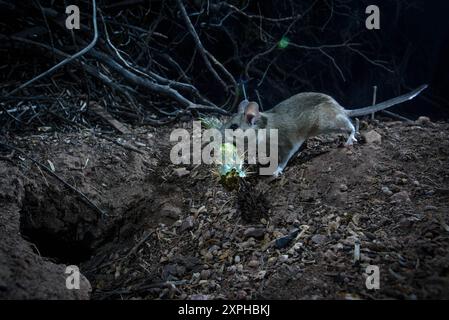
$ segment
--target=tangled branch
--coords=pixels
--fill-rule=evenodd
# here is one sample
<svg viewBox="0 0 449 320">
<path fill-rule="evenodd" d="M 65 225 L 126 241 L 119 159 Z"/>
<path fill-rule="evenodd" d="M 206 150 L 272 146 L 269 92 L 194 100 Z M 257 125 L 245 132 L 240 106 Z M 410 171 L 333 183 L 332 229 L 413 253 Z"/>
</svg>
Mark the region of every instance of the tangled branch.
<svg viewBox="0 0 449 320">
<path fill-rule="evenodd" d="M 12 4 L 0 3 L 0 8 L 11 15 L 11 20 L 0 26 L 0 48 L 7 48 L 0 52 L 1 61 L 17 61 L 0 67 L 2 83 L 0 105 L 0 125 L 3 130 L 26 125 L 42 126 L 51 122 L 63 126 L 74 124 L 111 126 L 91 108 L 93 101 L 109 114 L 108 118 L 127 123 L 145 123 L 161 125 L 183 118 L 197 117 L 208 113 L 227 114 L 233 111 L 242 97 L 241 85 L 245 84 L 249 98 L 258 100 L 260 105 L 269 106 L 297 92 L 311 90 L 332 91 L 338 95 L 345 80 L 351 77 L 352 67 L 350 57 L 360 58 L 369 70 L 398 74 L 392 65 L 370 57 L 380 55 L 376 48 L 376 41 L 366 41 L 370 35 L 351 31 L 364 17 L 352 17 L 343 0 L 323 4 L 316 0 L 242 1 L 200 0 L 196 1 L 174 0 L 117 2 L 102 0 L 97 9 L 97 2 L 92 0 L 92 11 L 85 9 L 82 21 L 89 21 L 90 25 L 81 23 L 81 29 L 74 32 L 67 32 L 63 6 L 45 7 L 45 0 L 26 0 Z M 314 11 L 329 12 L 321 21 L 313 15 Z M 43 51 L 42 55 L 29 54 L 36 50 Z M 54 60 L 59 57 L 64 60 L 54 65 Z M 346 30 L 337 30 L 340 25 L 348 26 Z M 21 84 L 23 78 L 32 79 Z M 39 68 L 47 70 L 38 73 Z"/>
</svg>

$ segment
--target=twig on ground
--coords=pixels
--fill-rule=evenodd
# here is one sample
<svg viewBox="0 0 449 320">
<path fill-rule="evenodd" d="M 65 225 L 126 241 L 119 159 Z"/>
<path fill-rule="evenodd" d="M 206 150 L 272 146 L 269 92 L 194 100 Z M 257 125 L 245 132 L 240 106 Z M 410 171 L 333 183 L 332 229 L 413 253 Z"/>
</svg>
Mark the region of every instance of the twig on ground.
<svg viewBox="0 0 449 320">
<path fill-rule="evenodd" d="M 377 86 L 373 86 L 373 100 L 372 105 L 374 106 L 376 104 L 377 92 Z M 371 120 L 374 120 L 375 116 L 375 112 L 374 111 L 371 115 Z"/>
<path fill-rule="evenodd" d="M 408 118 L 397 114 L 387 110 L 381 110 L 381 112 L 391 117 L 396 118 L 400 120 L 404 121 L 408 123 L 412 123 L 414 121 Z"/>
<path fill-rule="evenodd" d="M 30 156 L 20 149 L 14 146 L 1 142 L 0 141 L 0 145 L 8 149 L 13 150 L 27 158 L 40 167 L 67 187 L 80 196 L 83 201 L 101 215 L 101 217 L 108 215 L 96 205 L 83 193 L 70 184 L 60 177 L 55 173 L 48 167 L 37 160 Z"/>
</svg>

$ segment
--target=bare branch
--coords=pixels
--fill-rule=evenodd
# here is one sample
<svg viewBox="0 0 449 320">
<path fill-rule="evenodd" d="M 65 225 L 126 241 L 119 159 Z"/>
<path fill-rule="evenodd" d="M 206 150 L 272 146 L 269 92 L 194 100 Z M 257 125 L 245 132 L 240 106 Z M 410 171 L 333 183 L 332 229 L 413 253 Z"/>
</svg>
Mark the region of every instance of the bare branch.
<svg viewBox="0 0 449 320">
<path fill-rule="evenodd" d="M 227 92 L 228 91 L 228 87 L 224 81 L 221 78 L 216 71 L 212 66 L 209 60 L 205 49 L 192 23 L 182 2 L 182 0 L 176 0 L 179 7 L 181 11 L 181 14 L 184 20 L 189 31 L 193 38 L 195 43 L 198 48 L 203 59 L 206 65 L 206 66 L 213 75 L 220 83 L 226 91 Z"/>
<path fill-rule="evenodd" d="M 80 51 L 62 61 L 48 70 L 28 81 L 23 84 L 6 95 L 12 95 L 23 89 L 36 81 L 45 77 L 52 73 L 59 68 L 63 66 L 80 57 L 86 53 L 94 47 L 98 39 L 98 34 L 97 17 L 96 0 L 92 0 L 93 10 L 93 19 L 94 33 L 94 37 L 90 44 L 86 47 Z"/>
</svg>

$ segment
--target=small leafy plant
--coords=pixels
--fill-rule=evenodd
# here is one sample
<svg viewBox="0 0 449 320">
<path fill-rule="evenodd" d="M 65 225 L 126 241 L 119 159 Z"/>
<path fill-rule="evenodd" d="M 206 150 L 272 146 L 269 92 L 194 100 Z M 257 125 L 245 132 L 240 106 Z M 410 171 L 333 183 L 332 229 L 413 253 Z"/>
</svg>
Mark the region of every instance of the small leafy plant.
<svg viewBox="0 0 449 320">
<path fill-rule="evenodd" d="M 224 143 L 220 145 L 221 161 L 217 162 L 216 174 L 219 176 L 220 182 L 223 186 L 229 190 L 234 190 L 239 188 L 239 179 L 246 177 L 246 172 L 243 166 L 244 162 L 244 157 L 238 154 L 237 148 L 231 143 Z M 208 129 L 212 128 L 217 129 L 221 128 L 222 124 L 218 118 L 212 117 L 206 118 L 200 118 L 200 120 L 204 126 Z"/>
</svg>

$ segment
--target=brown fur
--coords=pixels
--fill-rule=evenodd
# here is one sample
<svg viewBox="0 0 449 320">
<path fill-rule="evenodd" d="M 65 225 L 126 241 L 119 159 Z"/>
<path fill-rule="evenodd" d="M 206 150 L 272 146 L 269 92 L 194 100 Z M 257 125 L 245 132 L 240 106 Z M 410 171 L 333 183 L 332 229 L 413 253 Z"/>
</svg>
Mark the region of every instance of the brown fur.
<svg viewBox="0 0 449 320">
<path fill-rule="evenodd" d="M 345 133 L 350 133 L 346 144 L 350 145 L 355 139 L 355 129 L 349 118 L 350 116 L 368 114 L 374 111 L 378 111 L 399 103 L 412 99 L 428 86 L 424 85 L 409 93 L 389 100 L 374 106 L 352 110 L 346 110 L 337 102 L 331 97 L 325 94 L 311 92 L 299 93 L 283 101 L 267 112 L 260 112 L 257 103 L 245 100 L 240 103 L 239 112 L 232 117 L 227 123 L 223 125 L 222 130 L 235 127 L 244 130 L 251 128 L 256 129 L 278 129 L 278 142 L 279 166 L 276 174 L 282 171 L 290 158 L 299 148 L 306 139 L 321 134 L 336 133 L 340 132 Z"/>
<path fill-rule="evenodd" d="M 308 92 L 295 95 L 283 101 L 267 112 L 259 112 L 257 103 L 253 102 L 247 102 L 245 110 L 241 109 L 239 113 L 233 116 L 228 123 L 223 126 L 223 129 L 231 128 L 233 124 L 244 130 L 251 128 L 258 129 L 278 129 L 278 145 L 279 163 L 285 165 L 291 156 L 291 151 L 295 148 L 299 148 L 298 143 L 302 143 L 308 138 L 319 134 L 339 131 L 335 126 L 335 120 L 338 115 L 345 115 L 345 110 L 331 97 L 327 95 L 319 93 Z M 257 119 L 254 124 L 248 123 L 247 118 L 252 119 L 255 111 L 257 114 Z M 351 131 L 347 127 L 347 131 Z"/>
</svg>

